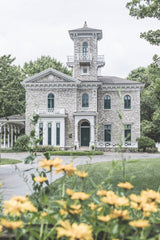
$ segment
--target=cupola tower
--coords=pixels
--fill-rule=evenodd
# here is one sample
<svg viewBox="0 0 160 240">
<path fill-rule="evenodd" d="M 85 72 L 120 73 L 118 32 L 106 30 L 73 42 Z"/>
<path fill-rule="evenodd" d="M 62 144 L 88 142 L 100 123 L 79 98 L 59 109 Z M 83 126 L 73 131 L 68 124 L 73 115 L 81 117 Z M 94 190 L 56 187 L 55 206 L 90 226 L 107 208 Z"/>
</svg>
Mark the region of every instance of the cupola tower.
<svg viewBox="0 0 160 240">
<path fill-rule="evenodd" d="M 78 29 L 70 30 L 69 31 L 70 38 L 74 41 L 74 56 L 68 56 L 67 63 L 68 66 L 73 68 L 73 77 L 79 79 L 83 81 L 97 81 L 98 69 L 99 68 L 103 67 L 105 65 L 104 56 L 102 55 L 98 56 L 98 40 L 102 40 L 102 30 L 90 28 L 88 27 L 86 22 L 85 22 L 83 27 Z"/>
</svg>

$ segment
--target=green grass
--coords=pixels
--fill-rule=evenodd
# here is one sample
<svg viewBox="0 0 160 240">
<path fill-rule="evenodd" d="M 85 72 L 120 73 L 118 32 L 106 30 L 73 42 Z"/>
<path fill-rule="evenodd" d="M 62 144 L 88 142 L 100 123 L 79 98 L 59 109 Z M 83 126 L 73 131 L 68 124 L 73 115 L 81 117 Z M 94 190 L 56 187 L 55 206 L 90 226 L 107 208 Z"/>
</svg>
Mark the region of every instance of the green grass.
<svg viewBox="0 0 160 240">
<path fill-rule="evenodd" d="M 14 164 L 21 163 L 21 161 L 12 159 L 1 158 L 0 162 L 0 166 L 1 165 Z"/>
<path fill-rule="evenodd" d="M 116 185 L 120 182 L 128 181 L 134 185 L 132 192 L 139 194 L 141 190 L 149 188 L 158 191 L 160 184 L 160 158 L 155 159 L 133 160 L 126 161 L 125 168 L 125 179 L 123 178 L 123 174 L 122 161 L 110 162 L 104 162 L 84 165 L 77 168 L 88 172 L 88 177 L 84 181 L 84 192 L 90 192 L 94 190 L 102 188 L 107 189 L 111 188 L 115 191 L 119 189 Z M 67 187 L 72 188 L 80 185 L 81 183 L 80 179 L 75 183 L 73 178 L 68 178 L 67 183 Z M 62 181 L 62 179 L 59 179 L 52 185 L 53 191 L 59 193 L 59 181 Z"/>
</svg>

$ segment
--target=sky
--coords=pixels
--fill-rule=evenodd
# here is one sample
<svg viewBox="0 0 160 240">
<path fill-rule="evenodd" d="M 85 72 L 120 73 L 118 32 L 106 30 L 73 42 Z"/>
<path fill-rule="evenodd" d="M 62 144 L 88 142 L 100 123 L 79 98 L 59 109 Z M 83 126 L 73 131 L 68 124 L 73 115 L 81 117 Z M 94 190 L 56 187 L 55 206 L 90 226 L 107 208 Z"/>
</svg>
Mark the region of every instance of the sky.
<svg viewBox="0 0 160 240">
<path fill-rule="evenodd" d="M 35 60 L 43 55 L 52 57 L 66 65 L 67 56 L 73 55 L 73 41 L 69 38 L 68 30 L 70 30 L 83 27 L 85 21 L 87 21 L 88 28 L 89 27 L 103 30 L 103 36 L 102 40 L 98 42 L 98 55 L 105 55 L 105 61 L 106 63 L 101 72 L 102 75 L 110 76 L 127 77 L 132 70 L 142 66 L 147 67 L 152 61 L 153 54 L 159 54 L 160 50 L 159 47 L 151 45 L 145 40 L 139 37 L 140 32 L 157 29 L 159 28 L 159 22 L 155 19 L 143 19 L 137 20 L 136 18 L 129 16 L 129 11 L 125 6 L 128 0 L 0 0 L 0 56 L 11 54 L 11 56 L 16 58 L 14 64 L 23 66 L 24 62 L 34 61 Z"/>
</svg>

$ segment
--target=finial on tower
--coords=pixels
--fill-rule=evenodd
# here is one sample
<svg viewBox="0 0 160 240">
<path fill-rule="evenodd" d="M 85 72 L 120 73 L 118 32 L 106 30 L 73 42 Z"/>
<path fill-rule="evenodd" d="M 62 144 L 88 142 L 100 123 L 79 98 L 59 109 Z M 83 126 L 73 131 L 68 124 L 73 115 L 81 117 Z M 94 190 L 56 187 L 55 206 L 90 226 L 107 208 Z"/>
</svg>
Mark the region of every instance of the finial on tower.
<svg viewBox="0 0 160 240">
<path fill-rule="evenodd" d="M 84 28 L 87 27 L 87 22 L 85 20 L 84 24 Z"/>
</svg>

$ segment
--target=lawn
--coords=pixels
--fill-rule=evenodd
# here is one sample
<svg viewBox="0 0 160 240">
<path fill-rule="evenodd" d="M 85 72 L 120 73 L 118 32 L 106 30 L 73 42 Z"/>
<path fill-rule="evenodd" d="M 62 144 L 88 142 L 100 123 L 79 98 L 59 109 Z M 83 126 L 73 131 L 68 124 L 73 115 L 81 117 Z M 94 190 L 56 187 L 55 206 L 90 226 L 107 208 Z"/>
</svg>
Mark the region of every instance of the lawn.
<svg viewBox="0 0 160 240">
<path fill-rule="evenodd" d="M 122 167 L 123 163 L 122 161 L 110 162 L 104 162 L 84 165 L 77 168 L 88 172 L 88 177 L 84 181 L 84 192 L 91 192 L 95 190 L 100 188 L 107 189 L 111 188 L 114 190 L 118 190 L 117 184 L 120 182 L 128 181 L 134 185 L 134 189 L 132 189 L 132 192 L 139 194 L 141 190 L 149 188 L 156 191 L 160 190 L 160 158 L 155 159 L 150 159 L 130 160 L 126 161 L 125 166 L 125 172 Z M 79 179 L 75 184 L 73 176 L 72 178 L 68 178 L 67 183 L 67 187 L 72 188 L 81 184 Z M 58 187 L 60 179 L 52 184 L 53 191 L 58 193 Z"/>
<path fill-rule="evenodd" d="M 12 159 L 1 158 L 0 162 L 0 166 L 1 165 L 14 164 L 21 163 L 21 161 Z"/>
</svg>

